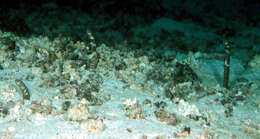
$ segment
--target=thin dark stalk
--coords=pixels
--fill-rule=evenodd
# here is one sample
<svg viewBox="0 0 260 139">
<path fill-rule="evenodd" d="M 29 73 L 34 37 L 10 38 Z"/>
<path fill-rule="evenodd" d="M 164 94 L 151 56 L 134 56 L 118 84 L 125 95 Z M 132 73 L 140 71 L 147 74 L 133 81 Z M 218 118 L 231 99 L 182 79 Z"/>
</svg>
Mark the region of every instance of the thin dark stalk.
<svg viewBox="0 0 260 139">
<path fill-rule="evenodd" d="M 230 54 L 231 56 L 230 51 L 230 47 L 229 42 L 224 42 L 225 51 L 224 66 L 224 80 L 223 84 L 224 82 L 223 86 L 227 89 L 229 89 L 229 80 L 230 66 Z"/>
</svg>

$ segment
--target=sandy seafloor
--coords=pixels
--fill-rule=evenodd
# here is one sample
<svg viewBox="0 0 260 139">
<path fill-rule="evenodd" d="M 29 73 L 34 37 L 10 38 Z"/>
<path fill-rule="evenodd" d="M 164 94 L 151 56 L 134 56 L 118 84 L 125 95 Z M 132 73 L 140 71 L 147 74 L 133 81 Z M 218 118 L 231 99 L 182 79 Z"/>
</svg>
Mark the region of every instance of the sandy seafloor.
<svg viewBox="0 0 260 139">
<path fill-rule="evenodd" d="M 43 41 L 42 36 L 35 35 L 29 38 L 17 37 L 11 32 L 6 33 L 1 31 L 1 38 L 9 37 L 16 42 L 18 49 L 16 54 L 14 54 L 17 60 L 12 59 L 7 49 L 1 49 L 0 92 L 1 109 L 0 120 L 0 135 L 1 139 L 27 139 L 31 138 L 36 139 L 70 139 L 74 138 L 101 139 L 161 139 L 168 138 L 213 139 L 217 138 L 222 139 L 260 139 L 260 56 L 256 54 L 254 58 L 249 60 L 249 66 L 245 66 L 245 62 L 238 57 L 241 55 L 238 49 L 232 53 L 231 59 L 230 78 L 230 88 L 235 88 L 237 79 L 246 79 L 244 84 L 248 85 L 245 91 L 241 89 L 235 93 L 232 101 L 235 101 L 236 105 L 230 104 L 233 110 L 230 110 L 231 115 L 227 116 L 225 112 L 227 110 L 220 100 L 226 95 L 221 93 L 223 81 L 223 60 L 219 59 L 212 53 L 203 53 L 199 52 L 189 53 L 174 51 L 174 58 L 171 62 L 178 61 L 183 61 L 188 63 L 201 80 L 201 84 L 207 89 L 216 90 L 198 98 L 196 97 L 196 90 L 194 95 L 185 100 L 178 98 L 171 100 L 165 96 L 163 82 L 159 85 L 146 77 L 145 70 L 151 68 L 151 62 L 147 62 L 147 58 L 144 56 L 140 58 L 132 56 L 125 58 L 131 64 L 131 59 L 141 59 L 139 63 L 132 62 L 132 66 L 142 67 L 145 71 L 131 71 L 131 65 L 126 65 L 125 69 L 118 71 L 105 66 L 100 65 L 99 71 L 102 75 L 102 82 L 99 86 L 98 93 L 109 97 L 100 104 L 96 105 L 88 105 L 79 98 L 75 96 L 75 90 L 71 89 L 71 96 L 64 97 L 64 94 L 61 95 L 62 86 L 54 85 L 50 87 L 41 86 L 44 79 L 54 75 L 59 77 L 58 70 L 45 73 L 37 66 L 33 65 L 34 61 L 26 60 L 31 53 L 29 51 L 31 43 L 35 43 L 44 50 L 52 48 L 46 47 L 51 40 Z M 170 22 L 168 20 L 165 24 L 171 24 L 169 30 L 176 30 L 172 25 L 179 28 L 186 33 L 200 38 L 211 37 L 214 39 L 214 33 L 200 26 L 174 21 Z M 78 84 L 82 83 L 92 71 L 85 69 L 76 70 L 67 65 L 65 60 L 63 67 L 65 69 L 62 74 L 67 74 L 70 81 L 78 81 Z M 22 81 L 27 88 L 30 94 L 30 100 L 23 100 L 21 94 L 21 88 L 15 82 L 16 78 Z M 166 123 L 170 118 L 166 116 L 160 120 L 155 115 L 155 111 L 163 111 L 169 114 L 174 114 L 173 125 Z M 158 23 L 163 28 L 168 25 L 163 24 L 166 18 L 156 20 L 152 27 L 158 27 Z M 72 103 L 69 110 L 63 110 L 62 105 L 66 99 Z M 68 111 L 74 108 L 82 110 L 76 106 L 82 106 L 86 113 Z M 196 36 L 194 32 L 186 28 L 194 28 L 200 30 Z M 163 102 L 163 108 L 157 108 L 156 102 Z M 170 53 L 167 49 L 160 51 L 166 55 Z M 251 32 L 252 28 L 244 28 L 244 32 Z M 242 44 L 247 42 L 234 37 L 233 41 L 240 40 Z M 111 49 L 105 50 L 101 49 L 100 52 L 116 51 Z M 0 43 L 1 47 L 4 48 L 8 43 Z M 47 106 L 51 106 L 52 111 L 45 113 L 49 110 Z M 117 72 L 122 72 L 120 76 L 115 76 Z M 260 47 L 259 40 L 255 45 Z M 102 44 L 96 47 L 104 48 Z M 38 60 L 44 57 L 38 56 Z M 127 81 L 121 81 L 123 77 Z M 189 87 L 189 81 L 187 84 L 183 83 Z M 136 27 L 137 32 L 140 27 Z M 139 86 L 140 84 L 148 87 Z M 91 112 L 90 116 L 86 114 Z M 92 120 L 93 123 L 87 123 Z M 185 130 L 190 129 L 190 132 Z M 254 34 L 260 34 L 260 32 Z"/>
<path fill-rule="evenodd" d="M 35 115 L 30 118 L 32 120 L 10 121 L 6 118 L 1 118 L 0 131 L 2 138 L 62 138 L 96 138 L 105 139 L 128 138 L 141 138 L 145 136 L 152 138 L 160 137 L 165 138 L 174 138 L 174 133 L 182 131 L 184 127 L 191 127 L 191 134 L 186 138 L 203 138 L 202 136 L 206 136 L 205 138 L 258 138 L 260 135 L 259 127 L 260 121 L 260 115 L 259 107 L 260 95 L 259 97 L 260 90 L 255 90 L 249 93 L 253 94 L 243 102 L 239 103 L 234 107 L 233 116 L 228 118 L 224 116 L 224 109 L 223 105 L 214 103 L 214 99 L 218 98 L 219 94 L 204 97 L 198 101 L 194 102 L 186 102 L 182 101 L 178 104 L 174 104 L 166 98 L 157 98 L 156 95 L 142 91 L 137 88 L 132 88 L 122 89 L 125 85 L 121 82 L 114 79 L 106 79 L 102 86 L 102 92 L 106 93 L 111 95 L 111 100 L 100 106 L 96 106 L 90 107 L 90 111 L 106 117 L 104 120 L 104 131 L 97 133 L 88 132 L 81 129 L 77 123 L 65 120 L 63 116 L 54 116 L 50 115 L 46 116 L 39 116 Z M 163 100 L 167 105 L 167 111 L 177 114 L 180 122 L 175 126 L 170 126 L 162 122 L 159 122 L 152 114 L 155 109 L 154 106 L 144 106 L 144 110 L 147 115 L 145 120 L 128 119 L 124 114 L 123 105 L 125 100 L 137 98 L 140 102 L 146 99 L 149 99 L 154 102 Z M 200 61 L 204 63 L 204 65 L 200 67 L 198 74 L 202 74 L 203 79 L 205 83 L 211 83 L 211 85 L 217 85 L 218 81 L 214 78 L 216 73 L 221 75 L 223 71 L 222 62 L 211 60 L 213 61 Z M 38 90 L 39 88 L 33 85 L 38 82 L 36 81 L 25 83 L 31 91 L 32 90 L 32 100 L 41 99 L 47 97 L 51 98 L 56 103 L 61 103 L 51 96 L 56 93 L 55 89 L 49 90 L 45 90 L 41 89 L 41 92 L 51 92 L 49 93 L 41 94 Z M 200 115 L 201 113 L 210 115 L 210 126 L 205 125 L 205 120 L 194 121 L 184 116 L 191 113 L 195 113 Z M 241 74 L 235 72 L 232 76 L 243 76 L 254 80 L 260 78 L 260 71 L 251 71 Z M 2 78 L 6 73 L 15 74 L 10 76 L 10 80 L 1 82 L 1 88 L 5 84 L 24 72 L 12 72 L 8 70 L 3 70 L 1 73 Z M 236 63 L 232 64 L 232 67 L 241 66 L 238 59 Z M 160 88 L 156 88 L 158 92 L 160 95 Z M 131 134 L 126 130 L 131 128 Z M 216 81 L 216 83 L 212 83 L 212 81 Z M 211 103 L 208 105 L 205 103 Z"/>
</svg>

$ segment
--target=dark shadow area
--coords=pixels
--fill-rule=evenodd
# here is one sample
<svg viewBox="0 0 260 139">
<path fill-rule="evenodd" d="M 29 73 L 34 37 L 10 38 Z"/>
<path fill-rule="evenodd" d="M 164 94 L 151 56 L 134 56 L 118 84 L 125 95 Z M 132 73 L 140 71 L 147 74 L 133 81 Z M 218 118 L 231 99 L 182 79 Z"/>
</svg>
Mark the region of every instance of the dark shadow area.
<svg viewBox="0 0 260 139">
<path fill-rule="evenodd" d="M 170 7 L 165 6 L 165 2 L 167 5 L 167 0 L 159 1 L 161 0 L 144 0 L 142 1 L 136 0 L 127 1 L 111 0 L 110 1 L 104 0 L 40 0 L 10 0 L 6 1 L 0 1 L 0 9 L 0 26 L 7 31 L 16 32 L 19 34 L 36 33 L 30 30 L 24 21 L 27 16 L 38 10 L 42 10 L 44 12 L 52 12 L 50 10 L 59 10 L 65 8 L 64 13 L 72 9 L 82 12 L 85 12 L 94 16 L 100 15 L 104 14 L 104 16 L 110 16 L 110 18 L 114 18 L 121 14 L 128 15 L 141 16 L 146 19 L 151 20 L 159 17 L 163 17 L 167 16 L 179 21 L 190 19 L 194 22 L 204 24 L 206 19 L 210 16 L 216 16 L 223 17 L 230 20 L 234 20 L 234 18 L 241 18 L 241 21 L 245 22 L 253 26 L 259 26 L 259 20 L 260 6 L 260 2 L 256 0 L 237 0 L 237 5 L 229 5 L 230 3 L 224 1 L 220 1 L 216 2 L 211 0 L 207 1 L 198 1 L 194 5 L 190 5 L 190 7 L 185 3 L 189 3 L 189 0 L 175 0 L 179 5 L 183 5 L 182 7 L 173 5 Z M 42 7 L 42 5 L 51 2 L 56 3 L 58 7 L 53 9 L 53 7 Z M 203 6 L 196 11 L 196 6 L 200 5 L 204 5 Z M 200 4 L 208 2 L 208 5 Z M 226 11 L 232 11 L 229 13 Z"/>
<path fill-rule="evenodd" d="M 157 19 L 164 17 L 178 21 L 201 25 L 201 26 L 215 29 L 216 33 L 223 37 L 229 38 L 238 35 L 237 31 L 236 24 L 239 23 L 256 27 L 260 26 L 260 15 L 259 17 L 260 10 L 259 1 L 253 0 L 246 1 L 244 0 L 237 0 L 233 3 L 237 5 L 231 5 L 231 2 L 209 0 L 207 1 L 202 1 L 196 0 L 196 2 L 188 0 L 175 0 L 173 4 L 171 0 L 131 0 L 127 1 L 111 0 L 54 0 L 9 0 L 9 1 L 0 1 L 0 27 L 3 31 L 10 32 L 23 36 L 40 35 L 47 36 L 52 39 L 58 36 L 63 36 L 72 38 L 72 40 L 79 41 L 88 42 L 86 35 L 87 30 L 90 30 L 96 38 L 97 43 L 104 43 L 112 46 L 120 41 L 127 40 L 130 47 L 130 49 L 141 49 L 144 45 L 143 43 L 130 41 L 134 36 L 133 27 L 140 26 L 144 27 L 150 25 Z M 191 51 L 193 52 L 207 50 L 207 52 L 212 52 L 211 47 L 203 48 L 190 48 L 183 43 L 186 41 L 178 38 L 171 38 L 172 45 L 167 47 L 171 49 L 175 49 L 186 52 Z M 106 35 L 96 35 L 110 30 L 122 35 L 123 37 L 117 41 L 113 38 L 106 37 Z M 160 39 L 157 44 L 164 42 L 169 35 L 168 30 L 159 30 L 158 32 Z M 97 22 L 90 23 L 79 15 L 87 15 Z M 226 20 L 216 20 L 221 17 Z M 60 25 L 66 25 L 65 29 Z M 211 46 L 216 44 L 207 44 Z M 136 36 L 140 38 L 144 36 Z M 161 47 L 159 44 L 155 46 Z"/>
</svg>

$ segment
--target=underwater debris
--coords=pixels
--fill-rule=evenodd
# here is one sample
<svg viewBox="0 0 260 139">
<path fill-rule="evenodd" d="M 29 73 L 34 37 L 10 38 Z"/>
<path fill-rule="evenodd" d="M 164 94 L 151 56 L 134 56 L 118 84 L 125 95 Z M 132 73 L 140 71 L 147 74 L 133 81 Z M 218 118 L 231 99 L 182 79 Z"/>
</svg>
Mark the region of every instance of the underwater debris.
<svg viewBox="0 0 260 139">
<path fill-rule="evenodd" d="M 171 100 L 179 99 L 190 100 L 195 100 L 207 95 L 207 92 L 206 87 L 201 84 L 202 83 L 197 82 L 191 83 L 193 82 L 183 82 L 185 83 L 180 83 L 175 85 L 174 83 L 171 83 L 166 87 L 165 92 L 165 96 Z"/>
<path fill-rule="evenodd" d="M 68 109 L 68 111 L 67 116 L 68 120 L 74 121 L 78 121 L 78 122 L 82 121 L 87 120 L 92 117 L 93 117 L 93 114 L 89 112 L 88 104 L 89 102 L 85 99 L 84 98 L 79 102 L 81 103 L 73 107 Z"/>
<path fill-rule="evenodd" d="M 14 107 L 15 106 L 15 102 L 11 100 L 7 102 L 7 106 L 9 110 L 10 109 Z"/>
<path fill-rule="evenodd" d="M 150 104 L 149 105 L 152 103 L 151 100 L 147 99 L 146 98 L 143 102 L 143 104 L 148 104 L 146 105 Z"/>
<path fill-rule="evenodd" d="M 7 49 L 4 50 L 11 51 L 15 51 L 19 49 L 16 44 L 15 40 L 13 40 L 9 37 L 5 37 L 1 38 L 1 43 L 7 47 L 3 47 Z"/>
<path fill-rule="evenodd" d="M 16 79 L 15 82 L 16 84 L 19 88 L 22 94 L 23 99 L 28 100 L 30 100 L 30 95 L 29 90 L 26 86 L 22 80 Z"/>
<path fill-rule="evenodd" d="M 143 112 L 143 109 L 138 102 L 136 98 L 132 100 L 131 99 L 127 99 L 124 103 L 124 106 L 125 114 L 128 118 L 133 119 L 145 119 L 145 116 Z"/>
<path fill-rule="evenodd" d="M 70 101 L 65 101 L 62 105 L 62 109 L 65 110 L 67 109 L 67 116 L 66 114 L 67 119 L 78 123 L 81 129 L 90 132 L 94 132 L 99 133 L 103 131 L 104 131 L 104 126 L 103 119 L 101 118 L 96 118 L 93 114 L 89 112 L 89 106 L 88 108 L 89 103 L 84 97 L 80 102 L 80 103 L 72 107 L 70 107 L 71 103 Z"/>
<path fill-rule="evenodd" d="M 185 138 L 189 136 L 191 128 L 190 130 L 190 127 L 186 127 L 182 130 L 184 131 L 174 133 L 174 136 L 177 138 Z"/>
<path fill-rule="evenodd" d="M 188 64 L 183 64 L 179 62 L 177 62 L 175 66 L 175 71 L 174 71 L 175 73 L 173 77 L 174 81 L 175 84 L 187 82 L 192 82 L 192 83 L 196 81 L 200 81 L 197 75 Z"/>
<path fill-rule="evenodd" d="M 132 130 L 128 128 L 127 129 L 126 128 L 127 132 L 132 133 Z"/>
<path fill-rule="evenodd" d="M 200 134 L 200 138 L 203 139 L 214 139 L 218 138 L 215 132 L 210 130 L 211 129 L 204 128 L 202 132 Z"/>
<path fill-rule="evenodd" d="M 104 124 L 102 119 L 96 119 L 98 120 L 94 119 L 89 119 L 89 120 L 81 122 L 80 124 L 80 128 L 89 132 L 92 132 L 99 133 L 104 131 Z"/>
<path fill-rule="evenodd" d="M 62 109 L 63 111 L 67 111 L 69 108 L 71 104 L 71 101 L 66 101 L 62 103 Z"/>
<path fill-rule="evenodd" d="M 226 117 L 231 117 L 232 115 L 233 110 L 233 106 L 230 104 L 226 104 L 228 105 L 224 105 L 225 109 L 225 111 L 224 112 Z"/>
<path fill-rule="evenodd" d="M 5 118 L 9 113 L 9 111 L 7 107 L 0 107 L 0 119 L 1 117 Z"/>
<path fill-rule="evenodd" d="M 154 103 L 154 104 L 158 110 L 164 110 L 164 109 L 167 105 L 168 104 L 163 101 L 161 101 L 159 102 Z"/>
<path fill-rule="evenodd" d="M 45 99 L 44 98 L 41 102 L 33 101 L 32 102 L 30 108 L 33 114 L 41 114 L 46 115 L 51 114 L 53 109 L 52 110 L 51 103 L 44 103 Z"/>
<path fill-rule="evenodd" d="M 177 119 L 176 115 L 174 114 L 170 114 L 165 111 L 161 110 L 159 111 L 155 111 L 154 113 L 157 119 L 158 119 L 160 120 L 158 121 L 165 122 L 169 125 L 176 126 L 178 122 Z"/>
</svg>

